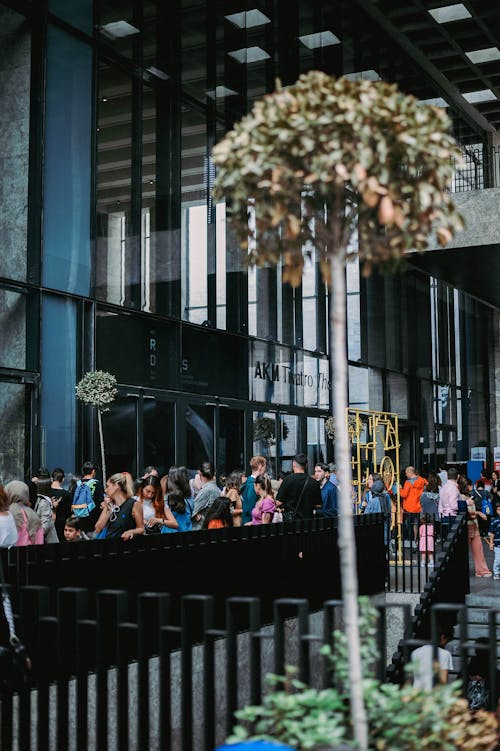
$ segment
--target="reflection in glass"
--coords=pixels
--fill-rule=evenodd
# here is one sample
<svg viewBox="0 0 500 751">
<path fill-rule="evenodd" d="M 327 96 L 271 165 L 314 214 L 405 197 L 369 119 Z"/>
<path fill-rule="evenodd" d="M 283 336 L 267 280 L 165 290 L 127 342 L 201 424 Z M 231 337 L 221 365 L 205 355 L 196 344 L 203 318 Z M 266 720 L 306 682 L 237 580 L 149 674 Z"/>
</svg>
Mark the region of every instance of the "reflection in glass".
<svg viewBox="0 0 500 751">
<path fill-rule="evenodd" d="M 29 407 L 29 387 L 23 384 L 8 383 L 0 381 L 0 412 L 2 416 L 2 429 L 0 433 L 0 486 L 14 479 L 24 479 L 26 470 L 25 463 L 26 424 Z"/>
<path fill-rule="evenodd" d="M 209 461 L 215 464 L 214 447 L 214 408 L 211 406 L 193 405 L 189 405 L 186 410 L 185 416 L 186 434 L 186 466 L 190 471 L 195 472 L 202 462 Z"/>
<path fill-rule="evenodd" d="M 280 457 L 281 469 L 291 472 L 292 466 L 292 459 L 299 450 L 300 445 L 299 426 L 299 421 L 297 415 L 284 414 L 280 414 L 279 418 L 280 424 L 280 433 L 281 437 L 280 446 Z"/>
<path fill-rule="evenodd" d="M 26 280 L 27 266 L 26 250 L 27 240 L 28 189 L 29 153 L 31 32 L 25 18 L 2 5 L 0 7 L 0 75 L 2 84 L 0 90 L 0 193 L 2 204 L 2 211 L 0 215 L 1 257 L 1 275 L 7 279 Z"/>
<path fill-rule="evenodd" d="M 97 142 L 97 255 L 96 292 L 98 298 L 119 305 L 133 305 L 138 302 L 136 298 L 140 272 L 139 265 L 137 236 L 133 233 L 140 231 L 134 227 L 131 206 L 132 174 L 132 80 L 117 68 L 100 61 L 99 72 L 98 131 Z"/>
<path fill-rule="evenodd" d="M 252 426 L 253 436 L 253 455 L 260 455 L 265 457 L 268 465 L 267 472 L 276 478 L 277 472 L 277 427 L 276 423 L 277 419 L 276 413 L 260 412 L 253 412 L 253 422 Z"/>
<path fill-rule="evenodd" d="M 221 474 L 228 474 L 234 470 L 244 469 L 244 412 L 241 410 L 235 410 L 221 407 L 219 411 L 219 428 L 217 466 L 217 471 Z"/>
<path fill-rule="evenodd" d="M 207 216 L 207 196 L 208 166 L 206 152 L 206 117 L 193 109 L 184 108 L 182 116 L 181 190 L 182 200 L 181 235 L 182 295 L 182 318 L 188 321 L 200 324 L 208 321 L 207 253 L 208 249 Z"/>
<path fill-rule="evenodd" d="M 157 466 L 160 477 L 168 471 L 169 467 L 175 463 L 175 431 L 174 404 L 144 397 L 143 406 L 143 434 L 142 463 L 144 467 L 149 465 Z"/>
<path fill-rule="evenodd" d="M 0 349 L 0 367 L 14 368 L 22 370 L 26 368 L 26 295 L 9 290 L 0 287 L 0 330 L 2 334 L 2 345 Z"/>
<path fill-rule="evenodd" d="M 106 467 L 108 477 L 117 472 L 129 471 L 136 478 L 142 468 L 137 466 L 137 411 L 138 399 L 133 397 L 118 396 L 113 403 L 109 412 L 103 414 L 103 428 L 106 453 Z"/>
<path fill-rule="evenodd" d="M 311 475 L 315 466 L 318 462 L 326 462 L 327 455 L 326 450 L 326 439 L 323 418 L 315 418 L 307 417 L 307 445 L 308 471 Z"/>
<path fill-rule="evenodd" d="M 46 296 L 42 302 L 42 326 L 41 330 L 43 345 L 41 349 L 41 429 L 45 436 L 43 464 L 51 468 L 59 466 L 71 470 L 75 465 L 76 440 L 77 434 L 75 389 L 76 383 L 77 339 L 77 304 L 71 299 Z"/>
<path fill-rule="evenodd" d="M 43 282 L 46 287 L 88 296 L 90 288 L 90 227 L 93 57 L 92 48 L 62 30 L 49 26 L 47 41 L 47 71 L 45 125 L 43 238 Z"/>
<path fill-rule="evenodd" d="M 359 260 L 357 256 L 346 264 L 347 313 L 347 335 L 348 359 L 355 361 L 361 360 L 361 335 L 360 312 L 360 283 Z"/>
</svg>

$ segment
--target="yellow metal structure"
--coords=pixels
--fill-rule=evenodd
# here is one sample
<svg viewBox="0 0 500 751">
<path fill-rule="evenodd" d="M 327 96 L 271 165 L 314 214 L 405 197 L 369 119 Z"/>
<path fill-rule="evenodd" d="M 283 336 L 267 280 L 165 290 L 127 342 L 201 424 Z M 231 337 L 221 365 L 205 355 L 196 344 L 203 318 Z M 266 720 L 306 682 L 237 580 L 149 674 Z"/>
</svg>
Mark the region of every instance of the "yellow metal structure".
<svg viewBox="0 0 500 751">
<path fill-rule="evenodd" d="M 348 408 L 347 413 L 348 430 L 352 448 L 352 474 L 353 484 L 357 497 L 357 513 L 361 513 L 361 504 L 369 474 L 377 472 L 382 476 L 386 487 L 391 496 L 392 507 L 391 522 L 391 530 L 396 526 L 396 532 L 398 559 L 402 561 L 402 520 L 399 478 L 400 474 L 399 455 L 400 444 L 399 439 L 398 415 L 394 413 Z"/>
</svg>

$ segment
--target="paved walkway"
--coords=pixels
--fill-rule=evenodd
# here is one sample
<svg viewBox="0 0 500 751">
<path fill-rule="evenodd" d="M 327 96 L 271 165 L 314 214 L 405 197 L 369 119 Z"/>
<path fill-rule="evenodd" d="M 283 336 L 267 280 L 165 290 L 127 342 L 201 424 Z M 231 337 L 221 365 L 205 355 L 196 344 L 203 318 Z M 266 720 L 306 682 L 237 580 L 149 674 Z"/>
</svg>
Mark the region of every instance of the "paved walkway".
<svg viewBox="0 0 500 751">
<path fill-rule="evenodd" d="M 474 576 L 474 570 L 472 556 L 470 553 L 469 557 L 470 583 L 470 594 L 479 595 L 498 598 L 498 602 L 500 606 L 500 581 L 494 581 L 492 577 L 488 578 L 478 577 Z M 483 543 L 483 546 L 486 560 L 491 571 L 493 571 L 493 552 L 490 551 L 487 545 Z"/>
</svg>

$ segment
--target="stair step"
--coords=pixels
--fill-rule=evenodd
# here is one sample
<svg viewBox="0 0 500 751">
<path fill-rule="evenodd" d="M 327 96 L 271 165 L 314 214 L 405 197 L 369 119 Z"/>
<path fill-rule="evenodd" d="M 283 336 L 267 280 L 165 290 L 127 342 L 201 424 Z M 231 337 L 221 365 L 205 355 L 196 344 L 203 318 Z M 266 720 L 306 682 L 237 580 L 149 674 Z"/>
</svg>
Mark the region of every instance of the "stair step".
<svg viewBox="0 0 500 751">
<path fill-rule="evenodd" d="M 488 609 L 472 607 L 467 609 L 468 623 L 472 625 L 473 624 L 488 624 L 489 620 L 489 613 Z M 497 616 L 497 627 L 500 628 L 500 612 Z"/>
<path fill-rule="evenodd" d="M 467 606 L 471 607 L 492 608 L 500 608 L 500 597 L 492 595 L 484 595 L 468 594 L 466 597 L 466 602 Z"/>
</svg>

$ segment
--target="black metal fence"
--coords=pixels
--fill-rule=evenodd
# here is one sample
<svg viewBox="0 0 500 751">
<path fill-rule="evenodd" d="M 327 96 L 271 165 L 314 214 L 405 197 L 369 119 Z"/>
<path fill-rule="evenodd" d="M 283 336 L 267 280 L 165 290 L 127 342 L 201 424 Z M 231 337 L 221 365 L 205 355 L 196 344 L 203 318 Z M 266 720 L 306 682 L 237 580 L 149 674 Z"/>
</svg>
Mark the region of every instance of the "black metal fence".
<svg viewBox="0 0 500 751">
<path fill-rule="evenodd" d="M 500 186 L 500 147 L 476 144 L 471 146 L 461 146 L 462 158 L 461 164 L 454 160 L 455 171 L 451 188 L 451 192 L 462 192 Z"/>
<path fill-rule="evenodd" d="M 335 598 L 326 598 L 318 611 L 317 603 L 301 596 L 271 599 L 271 589 L 264 581 L 256 580 L 253 587 L 266 589 L 264 596 L 223 596 L 225 573 L 236 565 L 253 567 L 258 556 L 264 555 L 266 581 L 285 580 L 274 561 L 272 541 L 281 538 L 290 563 L 295 555 L 299 561 L 319 562 L 312 551 L 316 546 L 323 557 L 330 544 L 336 548 L 335 524 L 323 519 L 291 529 L 250 531 L 237 539 L 240 550 L 247 547 L 246 555 L 236 559 L 230 554 L 232 535 L 194 533 L 197 545 L 181 534 L 163 548 L 162 588 L 166 590 L 182 579 L 184 569 L 172 564 L 168 550 L 182 550 L 184 563 L 191 554 L 200 565 L 211 566 L 212 591 L 188 595 L 163 591 L 143 592 L 131 590 L 125 577 L 119 589 L 99 591 L 104 574 L 88 588 L 33 585 L 12 588 L 19 629 L 33 659 L 32 683 L 17 695 L 2 698 L 0 744 L 2 751 L 117 749 L 149 749 L 187 751 L 200 748 L 210 751 L 231 731 L 236 708 L 262 700 L 266 672 L 283 673 L 286 664 L 297 664 L 300 679 L 315 686 L 329 685 L 333 677 L 320 651 L 342 619 L 341 603 Z M 94 547 L 54 546 L 23 551 L 28 579 L 72 576 L 88 563 L 91 549 L 98 559 L 94 570 L 109 571 L 129 559 L 139 570 L 143 589 L 149 588 L 149 551 L 157 551 L 161 540 L 150 540 L 131 548 L 95 542 Z M 464 593 L 447 587 L 467 560 L 465 519 L 456 518 L 421 603 L 429 624 L 433 604 L 459 593 L 459 601 L 446 606 L 448 616 L 461 622 L 458 652 L 463 664 L 471 647 L 461 611 Z M 391 680 L 403 680 L 403 667 L 412 639 L 423 637 L 424 612 L 412 621 L 409 605 L 380 606 L 378 675 L 386 676 L 388 636 L 397 626 L 407 641 L 401 642 L 390 674 Z M 360 571 L 374 566 L 370 545 L 384 549 L 381 519 L 375 515 L 356 521 L 358 555 L 364 547 Z M 330 578 L 329 557 L 314 573 L 318 580 Z M 215 556 L 210 551 L 227 549 Z M 431 623 L 435 638 L 437 627 Z"/>
</svg>

